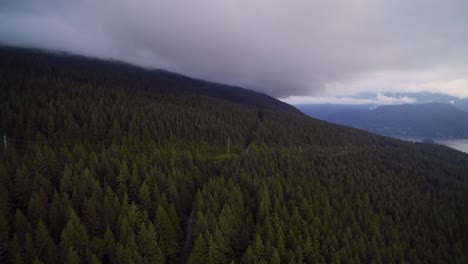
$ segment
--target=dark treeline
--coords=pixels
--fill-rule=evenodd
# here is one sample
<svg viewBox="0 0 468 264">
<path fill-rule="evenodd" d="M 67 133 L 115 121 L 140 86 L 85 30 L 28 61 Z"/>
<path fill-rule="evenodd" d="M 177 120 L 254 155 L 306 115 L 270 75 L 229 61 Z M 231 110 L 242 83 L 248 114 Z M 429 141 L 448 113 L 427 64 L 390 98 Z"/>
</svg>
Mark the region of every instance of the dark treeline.
<svg viewBox="0 0 468 264">
<path fill-rule="evenodd" d="M 468 259 L 468 155 L 439 146 L 402 142 L 308 118 L 293 108 L 265 95 L 233 87 L 204 82 L 165 72 L 145 70 L 119 63 L 2 47 L 0 51 L 0 89 L 3 133 L 7 136 L 7 148 L 0 151 L 0 263 L 366 263 L 466 263 Z"/>
</svg>

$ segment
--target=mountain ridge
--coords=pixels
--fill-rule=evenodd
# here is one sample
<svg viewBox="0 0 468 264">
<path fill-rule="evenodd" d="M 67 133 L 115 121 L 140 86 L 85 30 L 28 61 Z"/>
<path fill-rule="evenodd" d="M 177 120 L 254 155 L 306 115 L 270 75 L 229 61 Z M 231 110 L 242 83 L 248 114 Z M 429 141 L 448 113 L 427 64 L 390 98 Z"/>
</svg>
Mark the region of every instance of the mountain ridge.
<svg viewBox="0 0 468 264">
<path fill-rule="evenodd" d="M 176 90 L 184 90 L 189 91 L 194 88 L 200 94 L 206 94 L 223 99 L 228 99 L 232 101 L 248 104 L 253 104 L 254 100 L 258 106 L 274 109 L 281 109 L 290 111 L 301 112 L 292 106 L 263 93 L 237 86 L 217 83 L 205 80 L 198 79 L 181 74 L 168 71 L 161 69 L 151 69 L 121 61 L 96 58 L 65 52 L 39 49 L 22 48 L 0 45 L 0 50 L 2 59 L 0 66 L 7 67 L 15 66 L 9 64 L 24 58 L 39 60 L 47 58 L 50 67 L 68 67 L 64 64 L 72 65 L 75 67 L 81 67 L 81 69 L 75 68 L 76 74 L 80 74 L 87 75 L 87 78 L 103 78 L 99 69 L 103 65 L 117 72 L 126 72 L 120 76 L 114 76 L 118 81 L 125 82 L 126 78 L 136 78 L 130 75 L 144 75 L 148 80 L 141 85 L 150 86 L 150 82 L 169 80 L 174 81 L 169 85 L 176 86 L 180 86 Z M 125 76 L 126 74 L 131 76 Z"/>
</svg>

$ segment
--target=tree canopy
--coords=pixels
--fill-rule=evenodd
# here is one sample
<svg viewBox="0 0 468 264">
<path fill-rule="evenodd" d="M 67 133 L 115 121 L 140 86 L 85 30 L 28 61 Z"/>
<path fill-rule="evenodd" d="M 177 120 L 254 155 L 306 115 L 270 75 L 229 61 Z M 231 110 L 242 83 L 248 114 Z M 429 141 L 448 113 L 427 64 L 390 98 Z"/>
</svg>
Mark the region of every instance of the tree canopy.
<svg viewBox="0 0 468 264">
<path fill-rule="evenodd" d="M 8 140 L 8 146 L 0 151 L 0 261 L 15 263 L 348 263 L 425 263 L 429 262 L 464 263 L 468 262 L 468 155 L 440 146 L 403 142 L 315 120 L 270 97 L 245 90 L 195 80 L 173 74 L 146 70 L 118 63 L 4 47 L 0 51 L 0 92 L 3 130 Z M 230 154 L 226 148 L 230 140 Z"/>
</svg>

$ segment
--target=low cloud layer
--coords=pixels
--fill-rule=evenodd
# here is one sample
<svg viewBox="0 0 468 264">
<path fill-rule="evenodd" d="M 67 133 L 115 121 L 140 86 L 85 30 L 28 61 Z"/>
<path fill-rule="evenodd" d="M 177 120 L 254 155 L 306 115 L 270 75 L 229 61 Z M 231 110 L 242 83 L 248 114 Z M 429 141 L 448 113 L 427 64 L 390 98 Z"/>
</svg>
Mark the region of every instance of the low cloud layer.
<svg viewBox="0 0 468 264">
<path fill-rule="evenodd" d="M 468 1 L 462 0 L 393 0 L 363 0 L 345 1 L 341 0 L 295 1 L 269 0 L 181 0 L 177 1 L 161 0 L 74 0 L 2 0 L 0 4 L 0 43 L 60 50 L 92 56 L 117 59 L 147 67 L 166 69 L 209 80 L 244 86 L 279 98 L 304 97 L 334 97 L 362 92 L 407 92 L 424 91 L 444 93 L 459 97 L 468 97 L 468 31 Z"/>
<path fill-rule="evenodd" d="M 374 98 L 367 98 L 345 97 L 323 97 L 301 96 L 292 96 L 287 99 L 282 100 L 290 104 L 296 105 L 313 104 L 333 104 L 356 105 L 385 105 L 408 104 L 412 104 L 418 102 L 416 98 L 406 96 L 394 97 L 385 95 L 381 93 L 377 93 Z"/>
</svg>

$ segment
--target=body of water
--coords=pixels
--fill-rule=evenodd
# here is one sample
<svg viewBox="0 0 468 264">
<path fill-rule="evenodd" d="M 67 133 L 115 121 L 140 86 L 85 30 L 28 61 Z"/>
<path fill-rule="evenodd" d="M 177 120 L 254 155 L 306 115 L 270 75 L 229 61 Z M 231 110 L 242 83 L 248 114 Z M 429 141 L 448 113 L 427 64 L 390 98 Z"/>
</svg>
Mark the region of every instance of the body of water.
<svg viewBox="0 0 468 264">
<path fill-rule="evenodd" d="M 444 145 L 462 152 L 468 153 L 468 139 L 447 139 L 429 138 L 435 142 L 433 143 Z M 412 141 L 421 142 L 425 139 L 429 139 L 427 138 L 422 138 L 396 137 L 396 138 L 408 141 Z"/>
<path fill-rule="evenodd" d="M 437 140 L 436 138 L 435 142 L 449 147 L 463 152 L 468 153 L 468 139 L 441 139 Z"/>
</svg>

